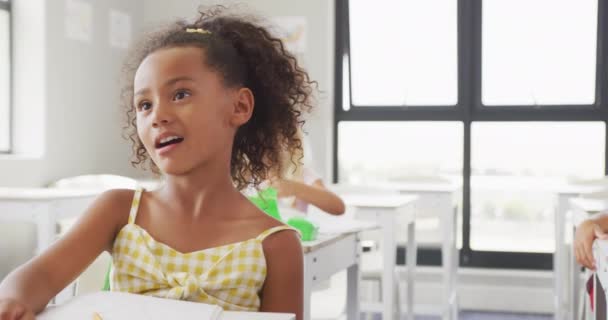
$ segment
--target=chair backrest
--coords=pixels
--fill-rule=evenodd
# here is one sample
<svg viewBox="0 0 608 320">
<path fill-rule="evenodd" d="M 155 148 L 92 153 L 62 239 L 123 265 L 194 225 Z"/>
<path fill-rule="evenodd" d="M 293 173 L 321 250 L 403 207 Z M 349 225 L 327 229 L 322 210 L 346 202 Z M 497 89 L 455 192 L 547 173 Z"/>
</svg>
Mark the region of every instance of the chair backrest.
<svg viewBox="0 0 608 320">
<path fill-rule="evenodd" d="M 59 188 L 66 189 L 70 188 L 101 189 L 125 188 L 130 189 L 135 189 L 137 186 L 137 181 L 131 178 L 122 176 L 106 174 L 98 174 L 94 175 L 84 175 L 60 179 L 54 182 L 49 185 L 50 188 Z"/>
</svg>

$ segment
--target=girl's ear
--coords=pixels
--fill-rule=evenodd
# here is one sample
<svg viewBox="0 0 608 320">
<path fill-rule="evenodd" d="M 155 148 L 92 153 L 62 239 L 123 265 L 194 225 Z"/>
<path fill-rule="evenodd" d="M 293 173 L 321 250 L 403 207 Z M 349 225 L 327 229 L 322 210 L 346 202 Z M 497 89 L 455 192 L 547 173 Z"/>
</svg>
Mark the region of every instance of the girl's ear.
<svg viewBox="0 0 608 320">
<path fill-rule="evenodd" d="M 248 88 L 243 87 L 239 89 L 236 95 L 234 102 L 232 111 L 230 117 L 230 124 L 236 127 L 238 127 L 248 122 L 252 115 L 254 108 L 254 97 L 252 91 Z"/>
</svg>

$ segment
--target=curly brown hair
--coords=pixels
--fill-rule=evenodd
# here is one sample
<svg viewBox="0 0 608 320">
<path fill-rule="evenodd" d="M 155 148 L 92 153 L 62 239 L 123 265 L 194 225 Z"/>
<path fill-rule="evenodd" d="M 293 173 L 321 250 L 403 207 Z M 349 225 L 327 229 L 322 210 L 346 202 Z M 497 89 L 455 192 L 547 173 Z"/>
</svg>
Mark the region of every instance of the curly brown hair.
<svg viewBox="0 0 608 320">
<path fill-rule="evenodd" d="M 133 166 L 145 169 L 147 165 L 155 174 L 160 172 L 149 156 L 137 134 L 135 109 L 133 105 L 133 82 L 135 73 L 141 62 L 150 54 L 160 49 L 174 47 L 197 47 L 205 50 L 205 64 L 222 76 L 225 86 L 247 87 L 252 91 L 255 99 L 255 106 L 251 119 L 237 130 L 232 147 L 230 170 L 235 186 L 240 190 L 249 185 L 257 186 L 274 172 L 282 172 L 281 153 L 286 152 L 292 156 L 292 161 L 301 161 L 302 142 L 296 132 L 305 123 L 301 116 L 303 112 L 311 112 L 313 86 L 318 87 L 317 81 L 311 81 L 307 73 L 280 40 L 259 24 L 254 17 L 232 14 L 225 6 L 215 6 L 206 10 L 199 8 L 199 14 L 194 22 L 180 20 L 145 36 L 129 55 L 125 64 L 125 82 L 122 93 L 122 102 L 127 114 L 126 137 L 132 141 L 133 156 L 131 162 Z M 210 32 L 186 32 L 187 28 L 202 29 Z"/>
</svg>

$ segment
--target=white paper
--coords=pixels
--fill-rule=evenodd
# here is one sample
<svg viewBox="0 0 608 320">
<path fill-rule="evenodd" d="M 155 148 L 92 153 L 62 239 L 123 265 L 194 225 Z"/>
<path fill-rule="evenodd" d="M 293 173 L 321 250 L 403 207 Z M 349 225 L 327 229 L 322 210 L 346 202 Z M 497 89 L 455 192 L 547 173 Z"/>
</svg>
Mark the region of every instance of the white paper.
<svg viewBox="0 0 608 320">
<path fill-rule="evenodd" d="M 92 38 L 93 18 L 93 12 L 91 3 L 78 0 L 65 0 L 65 36 L 69 39 L 86 42 L 90 42 Z"/>
<path fill-rule="evenodd" d="M 307 21 L 305 17 L 301 16 L 284 16 L 280 17 L 275 17 L 271 19 L 275 33 L 275 36 L 279 37 L 290 52 L 296 54 L 304 53 L 306 51 L 307 43 Z"/>
<path fill-rule="evenodd" d="M 195 302 L 191 302 L 157 298 L 140 295 L 114 292 L 98 292 L 77 297 L 64 304 L 47 309 L 36 318 L 40 320 L 70 320 L 93 319 L 93 314 L 98 313 L 102 319 L 117 320 L 139 320 L 192 319 L 203 319 L 216 320 L 220 319 L 223 311 L 219 306 Z"/>
<path fill-rule="evenodd" d="M 118 48 L 124 49 L 128 47 L 131 40 L 131 19 L 130 15 L 121 11 L 117 10 L 111 9 L 109 15 L 109 40 L 110 46 Z"/>
</svg>

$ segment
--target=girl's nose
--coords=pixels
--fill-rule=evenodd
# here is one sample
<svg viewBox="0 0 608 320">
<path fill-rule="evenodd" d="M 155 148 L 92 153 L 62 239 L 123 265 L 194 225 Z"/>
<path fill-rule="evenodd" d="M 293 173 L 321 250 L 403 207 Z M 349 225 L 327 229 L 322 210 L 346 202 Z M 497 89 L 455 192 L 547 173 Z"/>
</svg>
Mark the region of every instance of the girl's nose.
<svg viewBox="0 0 608 320">
<path fill-rule="evenodd" d="M 154 109 L 153 127 L 158 127 L 162 125 L 166 125 L 172 122 L 174 118 L 174 115 L 168 107 L 160 105 L 159 105 Z"/>
</svg>

